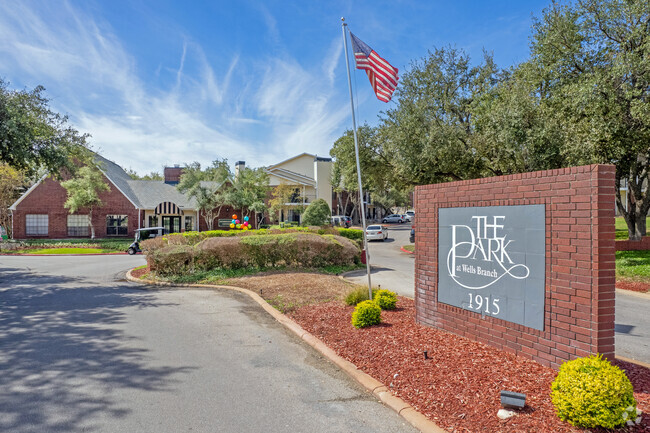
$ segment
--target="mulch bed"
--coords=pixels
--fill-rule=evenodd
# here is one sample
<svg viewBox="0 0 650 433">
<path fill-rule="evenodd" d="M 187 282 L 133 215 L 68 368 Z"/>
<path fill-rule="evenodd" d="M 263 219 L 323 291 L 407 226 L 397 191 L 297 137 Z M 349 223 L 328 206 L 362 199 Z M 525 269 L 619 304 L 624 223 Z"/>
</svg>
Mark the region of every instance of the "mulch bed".
<svg viewBox="0 0 650 433">
<path fill-rule="evenodd" d="M 414 301 L 400 296 L 397 311 L 382 311 L 382 325 L 358 330 L 349 323 L 353 308 L 336 301 L 295 309 L 290 317 L 346 359 L 368 374 L 390 387 L 393 393 L 406 401 L 437 424 L 451 432 L 520 432 L 553 433 L 585 431 L 563 422 L 556 416 L 550 398 L 550 386 L 557 372 L 532 361 L 450 333 L 416 324 Z M 633 385 L 638 406 L 644 413 L 641 425 L 617 430 L 623 432 L 650 432 L 650 369 L 618 360 L 614 363 L 625 370 Z M 527 394 L 526 407 L 514 417 L 504 421 L 497 418 L 501 389 Z M 604 432 L 608 430 L 589 429 L 590 432 Z M 430 359 L 424 359 L 424 350 Z"/>
<path fill-rule="evenodd" d="M 131 272 L 131 276 L 135 278 L 140 278 L 149 272 L 149 270 L 145 267 L 143 268 L 137 269 L 133 269 Z"/>
<path fill-rule="evenodd" d="M 616 288 L 618 289 L 629 290 L 637 292 L 645 293 L 650 292 L 650 283 L 642 281 L 638 281 L 632 280 L 622 279 L 619 277 L 616 281 Z"/>
</svg>

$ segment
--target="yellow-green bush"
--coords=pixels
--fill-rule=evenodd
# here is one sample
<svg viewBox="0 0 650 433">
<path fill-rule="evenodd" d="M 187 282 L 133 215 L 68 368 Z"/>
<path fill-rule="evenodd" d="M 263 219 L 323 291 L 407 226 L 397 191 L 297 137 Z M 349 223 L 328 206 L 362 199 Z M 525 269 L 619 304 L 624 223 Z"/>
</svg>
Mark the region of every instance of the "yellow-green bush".
<svg viewBox="0 0 650 433">
<path fill-rule="evenodd" d="M 373 294 L 375 302 L 379 305 L 382 310 L 393 310 L 396 308 L 396 304 L 397 300 L 396 293 L 385 289 L 382 289 Z"/>
<path fill-rule="evenodd" d="M 368 300 L 359 303 L 353 312 L 351 321 L 352 325 L 358 328 L 366 327 L 381 323 L 381 308 L 373 301 Z"/>
<path fill-rule="evenodd" d="M 560 367 L 558 375 L 551 386 L 551 398 L 559 417 L 575 426 L 587 428 L 602 427 L 611 429 L 625 424 L 627 420 L 634 420 L 636 416 L 636 402 L 634 398 L 632 384 L 623 371 L 598 355 L 566 362 Z"/>
<path fill-rule="evenodd" d="M 355 306 L 361 302 L 369 299 L 369 292 L 367 287 L 357 287 L 348 293 L 345 298 L 345 303 L 351 306 Z M 377 291 L 377 289 L 372 289 L 373 298 Z"/>
</svg>

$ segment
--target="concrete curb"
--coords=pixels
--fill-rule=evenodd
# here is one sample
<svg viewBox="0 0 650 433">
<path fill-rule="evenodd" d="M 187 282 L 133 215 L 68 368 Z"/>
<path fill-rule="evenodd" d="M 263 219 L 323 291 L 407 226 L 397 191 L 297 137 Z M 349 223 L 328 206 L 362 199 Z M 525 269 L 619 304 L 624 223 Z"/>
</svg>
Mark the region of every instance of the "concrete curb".
<svg viewBox="0 0 650 433">
<path fill-rule="evenodd" d="M 645 299 L 650 300 L 650 293 L 643 293 L 630 290 L 620 289 L 616 288 L 616 292 L 619 293 L 641 298 Z"/>
<path fill-rule="evenodd" d="M 174 286 L 201 289 L 224 289 L 233 290 L 248 295 L 275 319 L 334 364 L 365 388 L 384 404 L 396 412 L 410 424 L 423 433 L 448 433 L 428 419 L 403 400 L 392 394 L 386 386 L 371 376 L 358 369 L 354 364 L 338 355 L 329 347 L 316 337 L 305 330 L 295 322 L 275 309 L 256 293 L 250 290 L 234 286 L 217 285 L 173 284 L 140 279 L 132 276 L 130 269 L 126 274 L 126 279 L 131 282 L 169 287 Z"/>
<path fill-rule="evenodd" d="M 616 355 L 615 357 L 618 361 L 619 360 L 631 363 L 650 369 L 650 364 L 645 362 L 625 357 Z"/>
</svg>

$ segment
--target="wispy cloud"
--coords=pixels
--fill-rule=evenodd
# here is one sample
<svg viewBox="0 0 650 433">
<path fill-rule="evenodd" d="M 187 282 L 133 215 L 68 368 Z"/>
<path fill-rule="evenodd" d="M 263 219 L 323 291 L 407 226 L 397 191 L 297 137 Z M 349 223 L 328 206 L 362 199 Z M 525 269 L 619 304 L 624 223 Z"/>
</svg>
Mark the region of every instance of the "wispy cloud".
<svg viewBox="0 0 650 433">
<path fill-rule="evenodd" d="M 140 172 L 158 171 L 163 164 L 190 162 L 196 160 L 206 163 L 214 159 L 225 157 L 232 161 L 246 159 L 250 165 L 267 165 L 305 151 L 326 155 L 338 130 L 346 117 L 345 104 L 332 97 L 336 65 L 340 61 L 341 51 L 333 42 L 321 64 L 306 68 L 295 59 L 283 54 L 283 58 L 249 59 L 236 54 L 217 66 L 211 62 L 199 43 L 190 36 L 179 33 L 178 38 L 184 42 L 176 66 L 161 65 L 149 78 L 139 67 L 137 59 L 131 55 L 126 41 L 120 40 L 107 22 L 67 3 L 62 8 L 45 1 L 41 3 L 0 3 L 0 76 L 17 77 L 24 83 L 45 84 L 56 108 L 67 112 L 80 131 L 91 133 L 93 146 L 109 159 Z M 169 88 L 153 88 L 150 80 L 166 70 L 174 74 Z M 274 44 L 282 45 L 274 17 L 264 9 L 265 19 Z"/>
</svg>

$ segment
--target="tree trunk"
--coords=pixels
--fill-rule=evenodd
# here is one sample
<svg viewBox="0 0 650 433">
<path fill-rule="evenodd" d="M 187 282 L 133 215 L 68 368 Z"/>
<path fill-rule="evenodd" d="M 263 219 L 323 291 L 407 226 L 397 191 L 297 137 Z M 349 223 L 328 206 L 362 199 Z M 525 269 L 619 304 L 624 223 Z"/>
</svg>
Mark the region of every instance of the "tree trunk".
<svg viewBox="0 0 650 433">
<path fill-rule="evenodd" d="M 646 227 L 646 219 L 650 205 L 650 197 L 648 197 L 648 180 L 649 176 L 644 164 L 639 161 L 635 162 L 626 171 L 623 167 L 617 166 L 615 185 L 616 189 L 616 206 L 626 222 L 628 229 L 628 235 L 630 240 L 635 240 L 639 241 L 647 234 Z M 626 199 L 627 211 L 623 203 L 620 191 L 624 178 L 627 182 L 627 194 Z"/>
<path fill-rule="evenodd" d="M 90 208 L 89 211 L 89 223 L 91 234 L 91 239 L 95 240 L 95 232 L 92 220 L 92 208 Z"/>
</svg>

